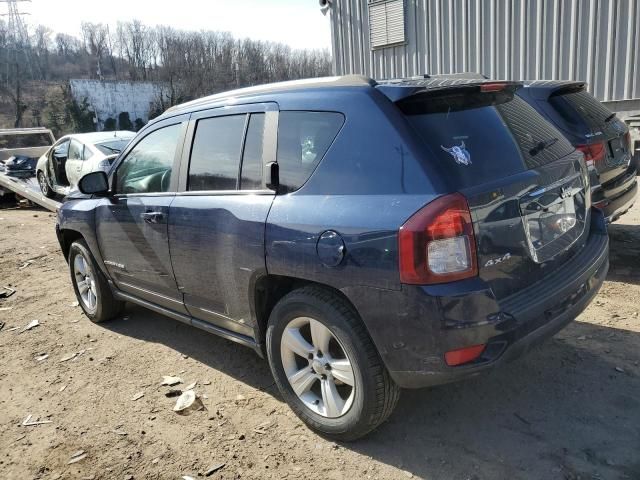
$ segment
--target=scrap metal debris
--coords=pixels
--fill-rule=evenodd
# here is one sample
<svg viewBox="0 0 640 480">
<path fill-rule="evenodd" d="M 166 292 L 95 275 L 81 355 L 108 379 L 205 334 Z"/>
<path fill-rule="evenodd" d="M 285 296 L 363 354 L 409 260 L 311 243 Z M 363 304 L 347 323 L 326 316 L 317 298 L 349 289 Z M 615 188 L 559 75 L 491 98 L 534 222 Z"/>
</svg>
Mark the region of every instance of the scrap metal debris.
<svg viewBox="0 0 640 480">
<path fill-rule="evenodd" d="M 39 325 L 39 321 L 36 319 L 30 322 L 23 328 L 21 332 L 24 332 L 32 329 Z"/>
<path fill-rule="evenodd" d="M 184 392 L 177 400 L 173 410 L 177 413 L 181 415 L 190 415 L 193 411 L 204 410 L 204 405 L 200 399 L 193 390 L 189 390 Z"/>
<path fill-rule="evenodd" d="M 22 270 L 28 267 L 35 262 L 29 260 L 25 262 L 20 266 L 19 265 L 18 270 Z"/>
<path fill-rule="evenodd" d="M 48 354 L 44 353 L 35 357 L 35 359 L 38 363 L 39 362 L 46 360 L 49 356 Z"/>
<path fill-rule="evenodd" d="M 2 330 L 4 328 L 5 324 L 5 322 L 0 322 L 0 330 Z"/>
<path fill-rule="evenodd" d="M 161 384 L 163 386 L 174 386 L 178 384 L 183 383 L 183 381 L 180 377 L 168 376 L 163 376 L 163 380 Z"/>
<path fill-rule="evenodd" d="M 73 353 L 66 356 L 61 359 L 60 358 L 60 362 L 65 362 L 73 359 L 78 356 L 78 355 L 77 351 L 76 353 Z"/>
<path fill-rule="evenodd" d="M 16 291 L 16 290 L 11 288 L 7 286 L 4 286 L 0 292 L 0 298 L 7 298 L 13 295 Z"/>
<path fill-rule="evenodd" d="M 84 450 L 79 450 L 72 454 L 68 463 L 68 465 L 70 465 L 78 462 L 86 458 L 87 454 Z"/>
<path fill-rule="evenodd" d="M 208 477 L 209 476 L 223 468 L 226 464 L 227 463 L 221 463 L 213 466 L 209 469 L 206 471 L 204 475 Z"/>
<path fill-rule="evenodd" d="M 185 387 L 185 390 L 190 390 L 194 389 L 197 384 L 197 381 L 194 382 Z"/>
<path fill-rule="evenodd" d="M 21 425 L 24 426 L 34 426 L 44 424 L 54 423 L 50 420 L 37 420 L 31 421 L 31 418 L 34 416 L 30 413 L 23 421 Z"/>
<path fill-rule="evenodd" d="M 144 392 L 139 392 L 135 394 L 131 399 L 133 401 L 139 400 L 140 398 L 144 397 Z"/>
</svg>

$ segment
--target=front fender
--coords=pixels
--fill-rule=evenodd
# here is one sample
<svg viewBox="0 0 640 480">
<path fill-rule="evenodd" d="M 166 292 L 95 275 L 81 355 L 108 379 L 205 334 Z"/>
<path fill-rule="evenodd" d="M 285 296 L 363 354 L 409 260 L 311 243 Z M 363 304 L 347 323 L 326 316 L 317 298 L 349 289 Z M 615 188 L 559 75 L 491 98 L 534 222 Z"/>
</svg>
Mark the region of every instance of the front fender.
<svg viewBox="0 0 640 480">
<path fill-rule="evenodd" d="M 63 252 L 67 251 L 73 241 L 79 238 L 84 239 L 98 266 L 104 275 L 108 278 L 110 277 L 105 267 L 96 236 L 95 211 L 98 204 L 105 199 L 101 199 L 87 198 L 89 199 L 67 200 L 64 202 L 58 212 L 57 233 Z"/>
</svg>

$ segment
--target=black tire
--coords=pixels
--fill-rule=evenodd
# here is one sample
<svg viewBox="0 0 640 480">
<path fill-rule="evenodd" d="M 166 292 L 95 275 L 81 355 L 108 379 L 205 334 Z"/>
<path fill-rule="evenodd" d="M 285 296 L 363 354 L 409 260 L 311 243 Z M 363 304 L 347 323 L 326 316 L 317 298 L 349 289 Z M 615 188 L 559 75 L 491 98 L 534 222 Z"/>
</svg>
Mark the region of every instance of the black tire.
<svg viewBox="0 0 640 480">
<path fill-rule="evenodd" d="M 360 438 L 373 430 L 386 420 L 395 407 L 399 398 L 400 390 L 391 378 L 382 361 L 360 318 L 346 302 L 334 293 L 319 287 L 308 286 L 293 291 L 281 299 L 274 308 L 270 316 L 266 336 L 266 346 L 270 367 L 281 394 L 297 416 L 312 429 L 324 436 L 340 441 L 350 441 Z M 326 327 L 340 344 L 352 366 L 355 381 L 353 401 L 347 412 L 336 418 L 329 418 L 312 411 L 295 393 L 286 375 L 281 356 L 281 346 L 282 336 L 289 322 L 300 317 L 308 317 L 318 321 Z"/>
<path fill-rule="evenodd" d="M 37 172 L 37 179 L 42 193 L 45 197 L 49 198 L 53 198 L 55 195 L 50 186 L 46 177 L 42 171 Z"/>
<path fill-rule="evenodd" d="M 69 250 L 68 261 L 71 279 L 75 293 L 79 303 L 85 314 L 92 322 L 98 323 L 110 320 L 119 315 L 123 307 L 123 302 L 115 299 L 112 291 L 104 275 L 98 267 L 85 241 L 81 239 L 73 242 Z M 82 256 L 88 264 L 89 271 L 92 276 L 95 293 L 95 306 L 91 309 L 81 295 L 79 289 L 78 280 L 74 268 L 75 263 L 78 256 Z"/>
</svg>

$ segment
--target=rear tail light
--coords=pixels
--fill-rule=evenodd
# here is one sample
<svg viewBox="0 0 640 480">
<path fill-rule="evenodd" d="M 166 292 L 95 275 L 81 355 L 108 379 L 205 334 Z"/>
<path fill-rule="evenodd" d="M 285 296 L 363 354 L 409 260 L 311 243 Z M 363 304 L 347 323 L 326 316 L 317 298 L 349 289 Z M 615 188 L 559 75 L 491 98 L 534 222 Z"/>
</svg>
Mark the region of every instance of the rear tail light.
<svg viewBox="0 0 640 480">
<path fill-rule="evenodd" d="M 606 151 L 606 146 L 605 142 L 599 142 L 594 144 L 586 145 L 579 145 L 575 147 L 584 154 L 586 163 L 587 165 L 592 166 L 603 163 L 605 159 Z"/>
<path fill-rule="evenodd" d="M 401 282 L 407 284 L 433 284 L 459 280 L 478 275 L 475 239 L 470 211 L 466 199 L 459 192 L 438 198 L 418 211 L 399 229 L 399 266 Z"/>
</svg>

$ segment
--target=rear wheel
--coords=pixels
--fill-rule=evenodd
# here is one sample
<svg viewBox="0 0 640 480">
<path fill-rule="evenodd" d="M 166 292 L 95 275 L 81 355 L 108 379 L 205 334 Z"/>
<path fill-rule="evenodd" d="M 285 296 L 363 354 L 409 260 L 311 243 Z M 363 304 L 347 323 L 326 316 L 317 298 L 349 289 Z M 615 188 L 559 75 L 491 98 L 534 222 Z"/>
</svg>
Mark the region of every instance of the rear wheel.
<svg viewBox="0 0 640 480">
<path fill-rule="evenodd" d="M 40 171 L 39 171 L 37 175 L 38 184 L 39 184 L 42 194 L 46 197 L 50 198 L 54 197 L 54 193 L 51 188 L 44 174 L 44 172 Z"/>
<path fill-rule="evenodd" d="M 109 320 L 118 315 L 121 311 L 123 303 L 115 299 L 106 279 L 98 267 L 84 240 L 77 240 L 71 245 L 68 259 L 73 287 L 80 306 L 89 319 L 97 323 Z"/>
<path fill-rule="evenodd" d="M 294 412 L 312 429 L 328 437 L 343 441 L 354 440 L 365 435 L 382 423 L 392 412 L 399 397 L 399 389 L 391 379 L 361 321 L 345 301 L 328 291 L 315 287 L 305 287 L 287 294 L 276 306 L 270 317 L 267 332 L 267 351 L 271 369 L 281 393 Z"/>
</svg>

